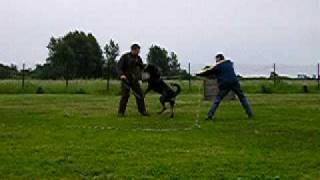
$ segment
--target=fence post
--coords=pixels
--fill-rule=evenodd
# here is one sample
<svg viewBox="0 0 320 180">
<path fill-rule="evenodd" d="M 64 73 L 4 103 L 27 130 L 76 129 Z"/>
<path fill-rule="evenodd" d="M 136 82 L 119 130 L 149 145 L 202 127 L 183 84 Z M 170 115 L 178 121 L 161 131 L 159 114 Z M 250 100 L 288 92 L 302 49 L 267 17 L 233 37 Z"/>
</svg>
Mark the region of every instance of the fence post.
<svg viewBox="0 0 320 180">
<path fill-rule="evenodd" d="M 276 63 L 274 63 L 273 66 L 273 75 L 274 85 L 276 85 Z"/>
<path fill-rule="evenodd" d="M 188 65 L 189 77 L 189 90 L 191 90 L 191 65 L 190 61 Z"/>
<path fill-rule="evenodd" d="M 317 72 L 318 76 L 317 78 L 318 80 L 318 89 L 320 89 L 320 63 L 318 63 L 318 74 Z"/>
<path fill-rule="evenodd" d="M 23 62 L 22 73 L 22 87 L 24 90 L 25 84 L 25 65 Z"/>
<path fill-rule="evenodd" d="M 108 58 L 107 63 L 107 91 L 109 91 L 110 87 L 110 73 L 111 69 L 110 66 L 110 61 Z"/>
</svg>

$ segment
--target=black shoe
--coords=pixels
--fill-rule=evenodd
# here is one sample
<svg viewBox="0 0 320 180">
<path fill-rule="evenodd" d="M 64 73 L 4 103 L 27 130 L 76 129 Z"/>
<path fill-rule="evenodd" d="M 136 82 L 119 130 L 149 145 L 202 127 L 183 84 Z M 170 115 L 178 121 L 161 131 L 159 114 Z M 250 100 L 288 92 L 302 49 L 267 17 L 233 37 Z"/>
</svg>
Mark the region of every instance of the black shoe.
<svg viewBox="0 0 320 180">
<path fill-rule="evenodd" d="M 118 113 L 118 117 L 122 118 L 127 116 L 126 115 L 125 113 L 124 113 Z"/>
<path fill-rule="evenodd" d="M 213 119 L 213 117 L 211 116 L 209 116 L 204 120 L 208 121 L 212 121 Z"/>
<path fill-rule="evenodd" d="M 142 116 L 149 117 L 150 115 L 150 114 L 146 112 L 142 112 L 144 113 L 141 113 Z"/>
<path fill-rule="evenodd" d="M 254 115 L 252 114 L 250 115 L 248 115 L 248 119 L 253 119 L 254 117 Z"/>
</svg>

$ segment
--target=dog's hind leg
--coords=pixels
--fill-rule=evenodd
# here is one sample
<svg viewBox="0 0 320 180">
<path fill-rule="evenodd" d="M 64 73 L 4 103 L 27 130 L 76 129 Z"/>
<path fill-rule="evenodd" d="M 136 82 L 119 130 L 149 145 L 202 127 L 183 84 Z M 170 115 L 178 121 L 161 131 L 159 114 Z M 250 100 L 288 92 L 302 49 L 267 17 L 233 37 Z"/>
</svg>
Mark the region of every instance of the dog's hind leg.
<svg viewBox="0 0 320 180">
<path fill-rule="evenodd" d="M 162 105 L 162 110 L 157 114 L 161 114 L 164 113 L 167 109 L 165 105 L 165 101 L 163 96 L 161 96 L 160 99 L 160 101 Z"/>
<path fill-rule="evenodd" d="M 171 113 L 171 114 L 170 118 L 174 118 L 175 112 L 174 114 L 175 102 L 174 101 L 170 101 Z"/>
</svg>

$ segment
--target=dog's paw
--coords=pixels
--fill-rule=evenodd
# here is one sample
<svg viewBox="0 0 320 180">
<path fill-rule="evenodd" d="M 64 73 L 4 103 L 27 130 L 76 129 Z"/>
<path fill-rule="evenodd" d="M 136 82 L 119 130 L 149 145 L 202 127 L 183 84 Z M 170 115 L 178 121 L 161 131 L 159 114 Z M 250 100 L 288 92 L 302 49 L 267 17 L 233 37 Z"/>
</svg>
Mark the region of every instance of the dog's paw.
<svg viewBox="0 0 320 180">
<path fill-rule="evenodd" d="M 158 114 L 162 114 L 168 109 L 164 109 L 159 112 L 158 113 Z"/>
</svg>

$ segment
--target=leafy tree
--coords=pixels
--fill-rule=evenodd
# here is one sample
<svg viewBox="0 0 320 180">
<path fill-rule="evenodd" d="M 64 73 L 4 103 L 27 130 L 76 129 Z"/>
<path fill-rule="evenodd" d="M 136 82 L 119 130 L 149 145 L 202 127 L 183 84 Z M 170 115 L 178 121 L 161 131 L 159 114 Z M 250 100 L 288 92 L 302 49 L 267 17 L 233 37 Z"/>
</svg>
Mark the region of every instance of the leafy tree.
<svg viewBox="0 0 320 180">
<path fill-rule="evenodd" d="M 56 40 L 52 39 L 52 44 L 53 42 L 54 46 L 50 46 L 51 42 L 48 47 L 49 49 L 49 54 L 51 54 L 51 56 L 46 60 L 53 66 L 60 71 L 57 73 L 62 75 L 66 81 L 66 86 L 68 86 L 69 82 L 69 80 L 76 76 L 76 70 L 77 72 L 76 66 L 77 64 L 76 59 L 76 55 L 74 51 L 69 45 L 68 43 L 61 39 Z"/>
<path fill-rule="evenodd" d="M 77 67 L 76 77 L 79 78 L 87 79 L 92 78 L 97 78 L 102 76 L 103 56 L 102 51 L 95 37 L 91 34 L 86 35 L 84 32 L 80 32 L 76 31 L 75 32 L 71 32 L 66 35 L 62 40 L 65 41 L 74 52 L 77 63 L 76 65 Z"/>
<path fill-rule="evenodd" d="M 174 75 L 172 76 L 179 75 L 181 71 L 180 63 L 179 63 L 177 55 L 173 52 L 170 53 L 169 62 L 169 75 Z"/>
<path fill-rule="evenodd" d="M 106 60 L 105 64 L 107 77 L 108 79 L 112 78 L 116 78 L 118 76 L 117 71 L 117 63 L 116 59 L 119 55 L 119 45 L 116 43 L 111 39 L 105 46 L 104 49 L 105 52 L 104 52 L 106 56 Z"/>
<path fill-rule="evenodd" d="M 51 74 L 53 67 L 49 64 L 47 63 L 43 65 L 37 64 L 35 69 L 32 72 L 32 78 L 39 79 L 56 79 L 53 77 L 55 76 Z"/>
<path fill-rule="evenodd" d="M 81 78 L 85 79 L 102 77 L 103 57 L 102 51 L 95 37 L 91 34 L 86 34 L 83 32 L 76 31 L 69 33 L 63 37 L 57 38 L 52 37 L 47 47 L 49 50 L 49 56 L 47 59 L 46 67 L 52 68 L 53 78 L 57 78 L 62 77 L 69 79 L 70 78 Z"/>
<path fill-rule="evenodd" d="M 149 52 L 147 56 L 147 60 L 148 64 L 152 64 L 158 66 L 160 69 L 163 75 L 168 76 L 170 71 L 169 60 L 168 53 L 166 49 L 162 48 L 161 47 L 156 45 L 152 45 L 149 50 Z"/>
<path fill-rule="evenodd" d="M 16 78 L 16 77 L 19 73 L 19 72 L 16 65 L 11 64 L 10 66 L 5 66 L 7 65 L 0 64 L 0 79 L 7 79 Z"/>
<path fill-rule="evenodd" d="M 108 45 L 107 43 L 104 48 L 106 57 L 105 67 L 105 71 L 107 76 L 107 90 L 109 90 L 110 86 L 110 81 L 111 77 L 113 78 L 117 77 L 117 64 L 116 59 L 118 55 L 119 57 L 119 45 L 117 44 L 111 39 Z"/>
<path fill-rule="evenodd" d="M 167 50 L 156 45 L 153 45 L 149 50 L 149 52 L 147 56 L 147 61 L 150 65 L 151 64 L 158 66 L 161 70 L 162 75 L 167 76 L 179 76 L 182 78 L 187 78 L 188 76 L 188 74 L 186 70 L 181 69 L 177 54 L 176 54 L 173 52 L 170 53 L 170 55 L 168 55 L 168 51 Z"/>
</svg>

